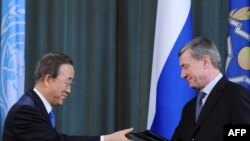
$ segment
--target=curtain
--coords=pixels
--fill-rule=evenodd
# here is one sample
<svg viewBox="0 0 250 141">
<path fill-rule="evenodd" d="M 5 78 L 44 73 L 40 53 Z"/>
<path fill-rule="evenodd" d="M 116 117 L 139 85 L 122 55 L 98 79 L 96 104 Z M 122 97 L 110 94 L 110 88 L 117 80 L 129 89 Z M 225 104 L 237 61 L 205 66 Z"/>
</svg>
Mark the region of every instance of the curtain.
<svg viewBox="0 0 250 141">
<path fill-rule="evenodd" d="M 228 0 L 192 0 L 192 4 L 193 8 L 192 7 L 193 17 L 193 24 L 194 36 L 202 36 L 210 39 L 214 41 L 217 46 L 219 51 L 221 55 L 222 63 L 221 71 L 224 73 L 225 71 L 225 65 L 227 54 L 227 44 L 226 40 L 227 36 L 228 14 Z"/>
<path fill-rule="evenodd" d="M 68 134 L 81 135 L 92 135 L 107 134 L 128 127 L 134 127 L 134 131 L 141 131 L 146 129 L 150 84 L 153 50 L 155 26 L 157 2 L 156 0 L 41 0 L 37 1 L 31 0 L 27 0 L 26 17 L 26 46 L 25 55 L 26 67 L 25 88 L 26 90 L 34 86 L 34 79 L 33 74 L 36 62 L 44 53 L 51 52 L 62 52 L 67 54 L 73 59 L 76 72 L 71 94 L 69 95 L 64 104 L 56 109 L 57 129 L 61 132 Z M 224 61 L 226 54 L 227 10 L 227 1 L 223 0 L 192 0 L 193 26 L 194 36 L 202 36 L 207 37 L 215 41 L 218 46 Z"/>
<path fill-rule="evenodd" d="M 73 59 L 76 72 L 71 94 L 69 95 L 64 104 L 56 109 L 57 125 L 57 129 L 63 133 L 79 135 L 86 135 L 107 134 L 124 128 L 131 127 L 138 131 L 146 129 L 147 111 L 153 46 L 157 1 L 153 0 L 59 0 L 41 0 L 37 1 L 31 0 L 27 0 L 27 29 L 26 38 L 27 44 L 25 60 L 27 69 L 26 82 L 26 90 L 34 86 L 34 79 L 33 74 L 35 65 L 38 59 L 46 52 L 62 52 L 67 54 Z"/>
</svg>

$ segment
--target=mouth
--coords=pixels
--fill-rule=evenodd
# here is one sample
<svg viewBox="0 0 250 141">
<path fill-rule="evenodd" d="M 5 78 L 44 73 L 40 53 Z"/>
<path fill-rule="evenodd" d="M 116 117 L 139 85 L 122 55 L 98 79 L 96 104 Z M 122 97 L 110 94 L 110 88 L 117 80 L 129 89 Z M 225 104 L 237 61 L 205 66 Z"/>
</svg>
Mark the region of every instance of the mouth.
<svg viewBox="0 0 250 141">
<path fill-rule="evenodd" d="M 62 95 L 61 97 L 62 99 L 66 99 L 67 97 L 67 95 Z"/>
<path fill-rule="evenodd" d="M 189 82 L 187 83 L 191 83 L 191 80 L 193 79 L 190 78 L 185 79 Z"/>
</svg>

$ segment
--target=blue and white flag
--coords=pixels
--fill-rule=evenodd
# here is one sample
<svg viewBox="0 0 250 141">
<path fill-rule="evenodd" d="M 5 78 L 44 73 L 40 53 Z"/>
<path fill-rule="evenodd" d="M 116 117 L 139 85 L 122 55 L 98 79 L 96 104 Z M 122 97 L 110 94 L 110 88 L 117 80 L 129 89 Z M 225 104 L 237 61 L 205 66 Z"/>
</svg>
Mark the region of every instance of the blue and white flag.
<svg viewBox="0 0 250 141">
<path fill-rule="evenodd" d="M 228 24 L 229 22 L 228 29 L 228 36 L 227 40 L 228 44 L 228 55 L 226 65 L 226 75 L 229 79 L 230 80 L 234 82 L 239 83 L 244 86 L 250 90 L 250 1 L 248 0 L 230 0 L 229 3 L 229 15 Z"/>
<path fill-rule="evenodd" d="M 158 0 L 157 15 L 154 48 L 151 83 L 150 96 L 148 119 L 148 129 L 170 140 L 179 122 L 184 105 L 192 98 L 195 96 L 195 91 L 189 88 L 188 84 L 185 80 L 181 78 L 181 69 L 179 63 L 178 52 L 186 43 L 192 39 L 192 30 L 191 7 L 191 0 Z"/>
<path fill-rule="evenodd" d="M 2 131 L 6 115 L 11 106 L 17 101 L 19 97 L 23 94 L 24 90 L 25 67 L 24 58 L 25 36 L 25 0 L 1 0 L 2 4 L 1 27 L 1 36 L 0 69 L 1 69 L 0 74 L 0 110 L 1 118 L 0 116 L 1 135 L 2 137 Z"/>
</svg>

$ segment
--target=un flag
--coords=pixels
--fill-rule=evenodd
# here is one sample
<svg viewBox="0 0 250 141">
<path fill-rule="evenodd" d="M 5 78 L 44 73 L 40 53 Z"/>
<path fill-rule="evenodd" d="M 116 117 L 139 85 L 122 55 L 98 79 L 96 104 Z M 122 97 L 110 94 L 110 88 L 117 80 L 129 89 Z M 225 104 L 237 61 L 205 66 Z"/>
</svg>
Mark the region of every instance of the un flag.
<svg viewBox="0 0 250 141">
<path fill-rule="evenodd" d="M 1 0 L 2 4 L 1 35 L 1 40 L 0 71 L 0 112 L 0 138 L 2 138 L 2 131 L 5 118 L 7 113 L 10 108 L 17 100 L 23 93 L 24 89 L 25 67 L 24 58 L 25 36 L 25 0 Z"/>
</svg>

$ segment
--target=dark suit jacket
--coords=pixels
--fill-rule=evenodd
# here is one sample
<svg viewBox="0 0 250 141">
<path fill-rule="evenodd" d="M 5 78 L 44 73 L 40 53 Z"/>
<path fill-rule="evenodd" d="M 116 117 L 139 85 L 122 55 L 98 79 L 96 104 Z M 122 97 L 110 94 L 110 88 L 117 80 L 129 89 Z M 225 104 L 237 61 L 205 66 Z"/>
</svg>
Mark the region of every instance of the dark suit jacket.
<svg viewBox="0 0 250 141">
<path fill-rule="evenodd" d="M 203 107 L 197 122 L 196 124 L 195 120 L 195 116 L 196 98 L 195 98 L 186 104 L 183 110 L 181 119 L 179 124 L 174 133 L 172 140 L 175 141 L 189 141 L 193 140 L 202 141 L 223 141 L 223 126 L 227 124 L 250 124 L 250 92 L 246 89 L 239 85 L 229 81 L 223 76 L 215 86 L 208 97 Z"/>
<path fill-rule="evenodd" d="M 38 96 L 33 90 L 30 90 L 20 98 L 16 104 L 14 104 L 8 113 L 7 117 L 5 122 L 3 134 L 3 141 L 100 141 L 100 136 L 91 136 L 87 137 L 79 136 L 68 136 L 63 134 L 59 134 L 56 130 L 56 129 L 52 127 L 49 116 L 46 110 L 44 105 L 41 100 Z"/>
</svg>

